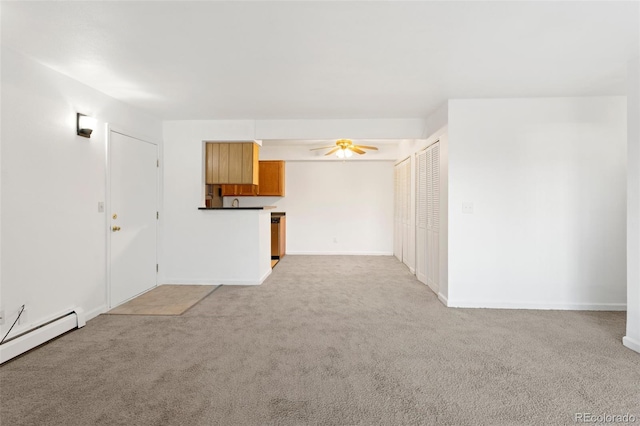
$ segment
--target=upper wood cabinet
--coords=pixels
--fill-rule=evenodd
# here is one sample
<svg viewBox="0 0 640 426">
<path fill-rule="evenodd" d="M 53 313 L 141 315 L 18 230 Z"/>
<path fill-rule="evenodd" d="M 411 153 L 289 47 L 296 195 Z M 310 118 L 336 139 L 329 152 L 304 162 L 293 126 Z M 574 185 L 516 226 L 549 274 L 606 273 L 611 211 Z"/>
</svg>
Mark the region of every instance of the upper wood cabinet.
<svg viewBox="0 0 640 426">
<path fill-rule="evenodd" d="M 220 186 L 222 190 L 221 195 L 224 196 L 254 196 L 258 195 L 258 186 L 256 185 L 245 184 L 237 185 L 225 184 Z"/>
<path fill-rule="evenodd" d="M 258 196 L 285 196 L 285 162 L 280 160 L 275 161 L 259 161 L 259 177 Z"/>
<path fill-rule="evenodd" d="M 280 160 L 274 161 L 259 161 L 259 185 L 222 185 L 222 196 L 285 196 L 285 162 Z"/>
<path fill-rule="evenodd" d="M 232 143 L 206 142 L 205 162 L 206 172 L 206 184 L 246 184 L 257 185 L 259 181 L 259 168 L 258 164 L 259 152 L 259 145 L 253 142 Z"/>
</svg>

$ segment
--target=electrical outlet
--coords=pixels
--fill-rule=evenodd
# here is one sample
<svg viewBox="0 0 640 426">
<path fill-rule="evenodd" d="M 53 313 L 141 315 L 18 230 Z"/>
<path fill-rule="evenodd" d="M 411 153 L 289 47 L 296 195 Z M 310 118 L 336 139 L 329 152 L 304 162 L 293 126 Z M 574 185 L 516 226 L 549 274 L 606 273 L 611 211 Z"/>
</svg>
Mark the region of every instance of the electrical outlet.
<svg viewBox="0 0 640 426">
<path fill-rule="evenodd" d="M 337 243 L 338 241 L 337 237 L 333 237 L 333 243 Z"/>
<path fill-rule="evenodd" d="M 465 214 L 473 214 L 474 212 L 474 206 L 473 202 L 463 202 L 462 205 L 462 213 Z"/>
<path fill-rule="evenodd" d="M 0 325 L 4 325 L 5 321 L 5 312 L 4 310 L 0 310 Z"/>
</svg>

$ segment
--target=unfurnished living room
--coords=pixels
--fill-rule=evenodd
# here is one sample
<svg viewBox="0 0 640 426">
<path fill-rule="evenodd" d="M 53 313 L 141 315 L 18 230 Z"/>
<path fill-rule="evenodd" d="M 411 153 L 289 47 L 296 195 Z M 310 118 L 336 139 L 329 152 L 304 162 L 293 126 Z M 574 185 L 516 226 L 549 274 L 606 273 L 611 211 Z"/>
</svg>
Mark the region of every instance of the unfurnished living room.
<svg viewBox="0 0 640 426">
<path fill-rule="evenodd" d="M 227 1 L 0 1 L 0 425 L 537 425 L 640 423 L 640 3 L 633 1 Z"/>
</svg>

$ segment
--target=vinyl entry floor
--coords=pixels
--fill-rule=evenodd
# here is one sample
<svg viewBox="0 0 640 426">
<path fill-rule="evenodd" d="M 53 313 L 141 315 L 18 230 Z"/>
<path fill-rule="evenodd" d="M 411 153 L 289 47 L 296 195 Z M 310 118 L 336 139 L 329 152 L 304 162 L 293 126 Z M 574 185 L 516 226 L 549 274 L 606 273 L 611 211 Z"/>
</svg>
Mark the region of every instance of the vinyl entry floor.
<svg viewBox="0 0 640 426">
<path fill-rule="evenodd" d="M 182 314 L 195 305 L 219 286 L 209 285 L 161 285 L 109 311 L 108 314 L 127 315 L 164 315 L 177 316 Z"/>
</svg>

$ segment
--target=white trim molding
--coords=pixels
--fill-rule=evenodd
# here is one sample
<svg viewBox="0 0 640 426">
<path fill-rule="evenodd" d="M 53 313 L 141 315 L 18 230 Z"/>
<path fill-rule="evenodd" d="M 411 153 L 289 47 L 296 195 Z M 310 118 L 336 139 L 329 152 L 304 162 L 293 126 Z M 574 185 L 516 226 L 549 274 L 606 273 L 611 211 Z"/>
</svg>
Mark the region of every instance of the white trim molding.
<svg viewBox="0 0 640 426">
<path fill-rule="evenodd" d="M 449 299 L 447 307 L 464 308 L 478 308 L 501 309 L 522 309 L 545 310 L 566 310 L 589 311 L 626 311 L 626 303 L 550 303 L 507 301 L 462 301 Z"/>
<path fill-rule="evenodd" d="M 440 301 L 444 306 L 449 307 L 448 300 L 446 296 L 445 296 L 441 293 L 437 293 L 437 296 Z"/>
<path fill-rule="evenodd" d="M 33 326 L 30 330 L 23 332 L 18 332 L 0 347 L 0 364 L 10 360 L 59 336 L 71 330 L 84 327 L 86 323 L 86 316 L 82 308 L 74 308 L 66 311 L 51 321 L 43 321 Z"/>
<path fill-rule="evenodd" d="M 628 336 L 624 336 L 622 340 L 624 346 L 630 349 L 639 353 L 640 353 L 640 341 L 635 340 Z"/>
<path fill-rule="evenodd" d="M 336 255 L 370 256 L 393 256 L 393 252 L 376 252 L 378 251 L 370 252 L 317 252 L 313 251 L 309 252 L 299 251 L 287 251 L 287 255 L 325 255 L 329 256 Z"/>
</svg>

